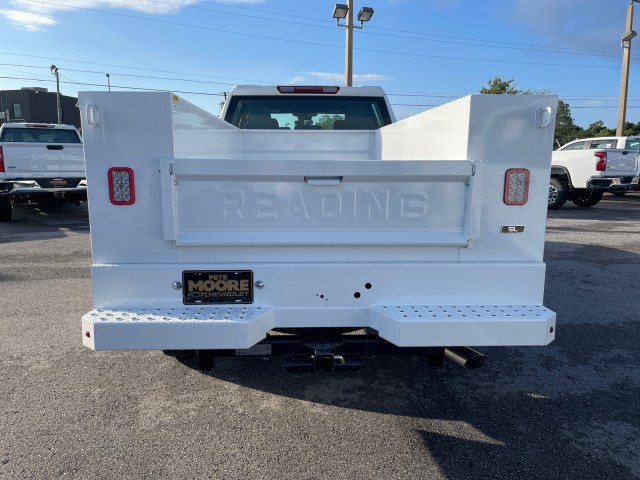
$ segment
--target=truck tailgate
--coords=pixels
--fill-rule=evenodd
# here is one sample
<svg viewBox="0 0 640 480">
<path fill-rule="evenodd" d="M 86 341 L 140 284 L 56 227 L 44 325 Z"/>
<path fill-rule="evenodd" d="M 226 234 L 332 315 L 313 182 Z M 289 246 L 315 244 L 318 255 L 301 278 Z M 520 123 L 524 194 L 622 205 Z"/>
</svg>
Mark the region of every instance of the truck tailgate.
<svg viewBox="0 0 640 480">
<path fill-rule="evenodd" d="M 161 169 L 164 238 L 180 245 L 299 245 L 320 244 L 331 245 L 362 244 L 465 245 L 477 235 L 477 220 L 473 214 L 473 197 L 478 193 L 474 186 L 480 173 L 473 161 L 384 161 L 368 162 L 365 172 L 360 161 L 285 161 L 176 159 L 164 162 Z"/>
<path fill-rule="evenodd" d="M 607 164 L 605 174 L 608 177 L 612 176 L 616 177 L 625 176 L 638 176 L 638 155 L 637 151 L 629 150 L 615 150 L 606 150 L 607 156 Z"/>
<path fill-rule="evenodd" d="M 69 177 L 85 177 L 85 170 L 83 148 L 82 144 L 57 144 L 35 143 L 2 142 L 6 174 L 6 179 L 20 178 Z"/>
</svg>

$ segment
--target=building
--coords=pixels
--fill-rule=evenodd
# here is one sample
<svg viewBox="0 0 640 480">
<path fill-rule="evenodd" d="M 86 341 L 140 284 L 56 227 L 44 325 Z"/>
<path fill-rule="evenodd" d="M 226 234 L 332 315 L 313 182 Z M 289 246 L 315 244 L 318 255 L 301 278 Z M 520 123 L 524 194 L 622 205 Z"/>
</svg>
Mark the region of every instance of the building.
<svg viewBox="0 0 640 480">
<path fill-rule="evenodd" d="M 28 123 L 57 123 L 57 101 L 55 92 L 49 92 L 47 88 L 33 87 L 27 87 L 19 90 L 6 90 L 0 91 L 0 124 L 7 122 L 24 121 Z M 74 125 L 80 129 L 80 115 L 77 98 L 64 95 L 60 95 L 60 99 L 62 118 L 60 123 Z"/>
</svg>

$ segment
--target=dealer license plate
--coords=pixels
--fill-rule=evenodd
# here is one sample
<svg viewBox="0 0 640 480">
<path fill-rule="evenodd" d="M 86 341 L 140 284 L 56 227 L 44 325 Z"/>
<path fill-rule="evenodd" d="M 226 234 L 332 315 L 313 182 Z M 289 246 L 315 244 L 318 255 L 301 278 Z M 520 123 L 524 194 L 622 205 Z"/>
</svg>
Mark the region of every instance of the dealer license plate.
<svg viewBox="0 0 640 480">
<path fill-rule="evenodd" d="M 253 304 L 253 272 L 249 270 L 243 271 L 232 271 L 184 271 L 182 276 L 183 294 L 183 301 L 184 305 L 205 304 Z"/>
<path fill-rule="evenodd" d="M 58 188 L 67 187 L 68 183 L 67 179 L 63 178 L 52 178 L 54 179 L 49 179 L 47 183 L 49 188 Z"/>
</svg>

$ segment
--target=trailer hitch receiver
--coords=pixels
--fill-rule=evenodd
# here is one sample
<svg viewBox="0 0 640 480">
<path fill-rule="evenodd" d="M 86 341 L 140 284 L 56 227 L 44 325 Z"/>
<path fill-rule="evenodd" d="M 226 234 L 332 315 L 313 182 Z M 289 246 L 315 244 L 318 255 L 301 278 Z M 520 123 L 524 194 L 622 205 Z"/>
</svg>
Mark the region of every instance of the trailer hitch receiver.
<svg viewBox="0 0 640 480">
<path fill-rule="evenodd" d="M 313 354 L 308 355 L 304 354 L 293 354 L 285 356 L 285 369 L 289 372 L 326 372 L 353 371 L 360 370 L 361 362 L 358 354 L 335 354 L 330 351 L 315 350 Z"/>
</svg>

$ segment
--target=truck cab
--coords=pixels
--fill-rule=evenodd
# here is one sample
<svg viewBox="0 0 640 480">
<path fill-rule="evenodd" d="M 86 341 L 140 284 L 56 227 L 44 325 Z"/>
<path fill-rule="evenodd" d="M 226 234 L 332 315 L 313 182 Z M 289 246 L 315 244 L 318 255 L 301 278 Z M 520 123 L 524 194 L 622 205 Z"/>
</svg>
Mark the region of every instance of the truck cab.
<svg viewBox="0 0 640 480">
<path fill-rule="evenodd" d="M 388 99 L 380 87 L 364 87 L 347 89 L 339 87 L 318 86 L 314 87 L 287 86 L 273 87 L 245 86 L 235 86 L 220 116 L 228 123 L 242 129 L 332 130 L 376 130 L 395 121 Z"/>
</svg>

